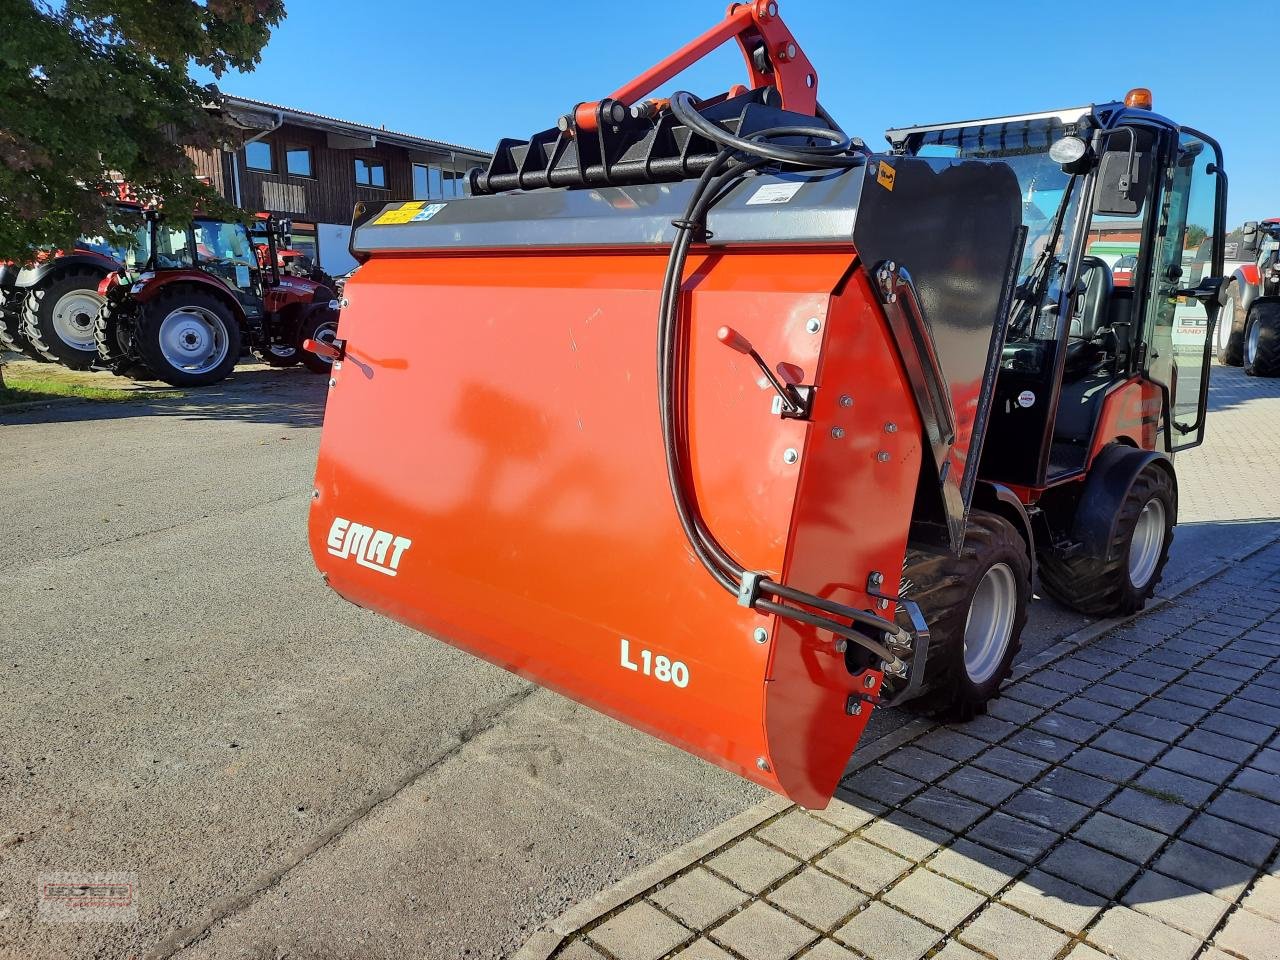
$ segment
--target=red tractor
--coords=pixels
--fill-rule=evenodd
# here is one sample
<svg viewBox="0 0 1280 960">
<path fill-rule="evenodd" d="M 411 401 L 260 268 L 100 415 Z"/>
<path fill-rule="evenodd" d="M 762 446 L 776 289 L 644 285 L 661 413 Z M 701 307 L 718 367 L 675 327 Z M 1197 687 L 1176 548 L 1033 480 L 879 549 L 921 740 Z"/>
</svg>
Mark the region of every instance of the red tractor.
<svg viewBox="0 0 1280 960">
<path fill-rule="evenodd" d="M 1224 287 L 1222 295 L 1222 312 L 1216 337 L 1218 360 L 1225 365 L 1243 366 L 1247 376 L 1280 377 L 1280 217 L 1259 222 L 1248 221 L 1243 225 L 1236 253 L 1242 261 Z"/>
<path fill-rule="evenodd" d="M 330 361 L 300 348 L 303 339 L 330 340 L 338 324 L 332 288 L 307 278 L 282 276 L 277 250 L 287 244 L 288 222 L 262 217 L 250 228 L 240 223 L 199 217 L 187 226 L 168 226 L 158 217 L 150 218 L 150 258 L 136 279 L 124 274 L 107 278 L 98 291 L 106 301 L 97 317 L 96 338 L 99 359 L 116 373 L 127 374 L 142 365 L 156 378 L 176 386 L 203 386 L 225 379 L 245 348 L 271 366 L 284 367 L 301 362 L 314 372 L 328 373 Z M 256 247 L 264 244 L 268 254 L 260 259 Z"/>
<path fill-rule="evenodd" d="M 135 231 L 131 242 L 125 236 L 128 227 L 116 224 L 112 235 L 79 238 L 71 251 L 49 251 L 31 264 L 0 263 L 0 349 L 14 350 L 40 362 L 58 362 L 74 369 L 86 369 L 99 360 L 94 332 L 95 319 L 104 301 L 98 289 L 104 279 L 147 260 L 148 230 Z M 119 204 L 118 212 L 137 218 L 143 210 L 139 205 Z"/>
</svg>

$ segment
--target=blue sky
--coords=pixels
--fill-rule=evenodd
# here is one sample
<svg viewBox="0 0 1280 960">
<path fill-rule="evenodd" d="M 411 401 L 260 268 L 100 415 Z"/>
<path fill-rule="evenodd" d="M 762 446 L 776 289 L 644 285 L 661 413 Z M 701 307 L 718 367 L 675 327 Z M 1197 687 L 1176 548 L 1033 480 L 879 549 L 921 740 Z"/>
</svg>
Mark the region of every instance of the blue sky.
<svg viewBox="0 0 1280 960">
<path fill-rule="evenodd" d="M 1280 118 L 1267 69 L 1249 70 L 1274 56 L 1274 32 L 1256 26 L 1257 5 L 1235 1 L 1142 0 L 1064 3 L 921 0 L 901 5 L 862 0 L 781 0 L 782 14 L 819 72 L 821 100 L 848 131 L 879 147 L 886 127 L 1040 110 L 1117 99 L 1135 85 L 1153 88 L 1156 110 L 1216 137 L 1223 145 L 1231 185 L 1229 222 L 1280 215 Z M 501 136 L 524 137 L 549 125 L 576 102 L 603 96 L 715 23 L 724 14 L 726 0 L 638 0 L 629 4 L 581 0 L 489 0 L 485 3 L 438 5 L 409 0 L 365 2 L 362 17 L 340 0 L 289 0 L 289 17 L 276 32 L 256 73 L 223 77 L 223 91 L 489 150 Z M 679 78 L 677 86 L 707 97 L 745 77 L 739 53 L 730 45 Z"/>
</svg>

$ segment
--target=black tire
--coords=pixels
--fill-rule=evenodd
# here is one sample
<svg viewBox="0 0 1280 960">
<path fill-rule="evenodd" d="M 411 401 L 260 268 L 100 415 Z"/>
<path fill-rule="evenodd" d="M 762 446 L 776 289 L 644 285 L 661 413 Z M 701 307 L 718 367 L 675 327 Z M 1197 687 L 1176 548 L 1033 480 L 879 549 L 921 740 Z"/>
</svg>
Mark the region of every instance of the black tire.
<svg viewBox="0 0 1280 960">
<path fill-rule="evenodd" d="M 138 357 L 134 347 L 132 325 L 124 321 L 116 307 L 108 299 L 100 310 L 95 321 L 95 337 L 99 358 L 98 363 L 117 376 L 148 381 L 155 378 L 151 371 Z"/>
<path fill-rule="evenodd" d="M 329 342 L 336 338 L 338 330 L 339 314 L 326 304 L 315 304 L 310 307 L 304 316 L 299 331 L 299 344 L 308 339 Z M 303 363 L 311 372 L 327 376 L 332 371 L 332 360 L 300 348 L 299 352 Z"/>
<path fill-rule="evenodd" d="M 1151 463 L 1137 477 L 1120 505 L 1114 534 L 1105 557 L 1083 554 L 1063 558 L 1047 552 L 1040 557 L 1039 568 L 1041 582 L 1048 592 L 1061 602 L 1086 615 L 1099 617 L 1128 615 L 1140 610 L 1154 593 L 1168 559 L 1177 513 L 1177 497 L 1174 481 L 1166 469 Z M 1141 583 L 1135 583 L 1131 571 L 1130 557 L 1134 547 L 1135 529 L 1147 506 L 1153 499 L 1159 500 L 1163 510 L 1162 540 L 1154 567 Z"/>
<path fill-rule="evenodd" d="M 0 352 L 9 351 L 21 354 L 28 358 L 41 363 L 51 362 L 37 351 L 27 339 L 22 329 L 23 325 L 20 311 L 0 305 Z"/>
<path fill-rule="evenodd" d="M 963 721 L 983 713 L 1009 674 L 1020 646 L 1031 592 L 1031 563 L 1024 540 L 1007 520 L 993 513 L 975 509 L 970 514 L 961 556 L 911 549 L 904 560 L 902 594 L 919 605 L 930 630 L 924 695 L 910 703 L 915 710 L 941 715 L 944 719 Z M 1002 650 L 997 639 L 988 658 L 972 672 L 966 657 L 966 634 L 978 589 L 989 590 L 988 573 L 1005 588 L 1007 628 L 996 631 L 997 637 L 1005 637 Z M 904 611 L 899 610 L 898 621 L 909 628 L 911 622 Z"/>
<path fill-rule="evenodd" d="M 225 379 L 232 371 L 241 354 L 241 331 L 236 317 L 229 305 L 215 294 L 186 285 L 181 285 L 161 292 L 141 308 L 135 338 L 137 353 L 156 378 L 177 387 L 207 386 Z M 189 342 L 192 350 L 191 363 L 186 365 L 178 354 Z M 166 320 L 176 325 L 176 329 L 165 330 Z"/>
<path fill-rule="evenodd" d="M 94 324 L 104 299 L 96 292 L 106 272 L 81 266 L 57 269 L 28 292 L 23 302 L 23 333 L 36 351 L 49 360 L 77 370 L 87 369 L 98 361 L 98 352 L 94 337 Z M 74 339 L 59 331 L 59 324 L 73 326 L 67 331 Z"/>
<path fill-rule="evenodd" d="M 1221 365 L 1240 367 L 1243 363 L 1243 353 L 1245 314 L 1241 298 L 1242 294 L 1239 283 L 1232 279 L 1225 290 L 1214 336 L 1217 360 Z"/>
<path fill-rule="evenodd" d="M 1280 376 L 1280 300 L 1256 301 L 1250 308 L 1245 333 L 1243 365 L 1247 376 L 1270 378 Z"/>
<path fill-rule="evenodd" d="M 301 355 L 303 351 L 296 347 L 286 347 L 283 343 L 271 348 L 256 348 L 252 350 L 253 357 L 273 368 L 287 368 L 298 364 L 302 359 Z M 279 352 L 287 349 L 292 351 L 286 354 Z"/>
</svg>

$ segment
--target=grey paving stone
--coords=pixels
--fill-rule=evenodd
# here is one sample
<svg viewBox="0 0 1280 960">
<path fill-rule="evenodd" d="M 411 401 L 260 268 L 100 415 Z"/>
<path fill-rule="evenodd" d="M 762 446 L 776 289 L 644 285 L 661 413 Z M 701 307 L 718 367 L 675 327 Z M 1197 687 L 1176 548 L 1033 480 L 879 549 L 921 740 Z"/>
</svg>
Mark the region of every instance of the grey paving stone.
<svg viewBox="0 0 1280 960">
<path fill-rule="evenodd" d="M 1254 756 L 1248 763 L 1249 768 L 1256 769 L 1267 773 L 1280 774 L 1280 750 L 1267 748 Z"/>
<path fill-rule="evenodd" d="M 1093 948 L 1083 943 L 1077 943 L 1067 955 L 1065 960 L 1111 960 L 1108 956 Z"/>
<path fill-rule="evenodd" d="M 934 787 L 926 790 L 909 801 L 902 809 L 928 822 L 956 831 L 965 829 L 988 812 L 988 808 L 938 787 Z"/>
<path fill-rule="evenodd" d="M 918 919 L 938 928 L 945 933 L 950 932 L 985 902 L 985 897 L 953 881 L 927 870 L 916 870 L 901 880 L 882 897 L 885 901 Z"/>
<path fill-rule="evenodd" d="M 1125 668 L 1128 672 L 1155 679 L 1171 682 L 1182 676 L 1186 669 L 1148 659 L 1136 661 Z"/>
<path fill-rule="evenodd" d="M 1019 788 L 1019 784 L 975 767 L 962 767 L 943 779 L 939 785 L 957 794 L 990 806 L 998 805 Z"/>
<path fill-rule="evenodd" d="M 1135 874 L 1138 868 L 1129 862 L 1069 838 L 1049 854 L 1039 865 L 1040 869 L 1107 898 L 1113 898 Z"/>
<path fill-rule="evenodd" d="M 1047 793 L 1065 798 L 1094 808 L 1099 805 L 1116 790 L 1116 785 L 1108 781 L 1065 767 L 1059 767 L 1052 770 L 1034 785 Z"/>
<path fill-rule="evenodd" d="M 1228 901 L 1233 901 L 1240 896 L 1248 882 L 1252 880 L 1254 871 L 1245 865 L 1184 841 L 1176 840 L 1154 861 L 1153 868 L 1159 872 Z"/>
<path fill-rule="evenodd" d="M 925 859 L 953 837 L 953 832 L 919 819 L 903 811 L 895 811 L 878 820 L 864 830 L 861 836 L 886 848 L 900 856 L 917 861 Z"/>
<path fill-rule="evenodd" d="M 1177 668 L 1182 672 L 1199 662 L 1199 658 L 1188 654 L 1169 649 L 1165 646 L 1151 651 L 1146 655 L 1146 662 L 1155 662 Z"/>
<path fill-rule="evenodd" d="M 999 808 L 1002 812 L 1019 817 L 1061 834 L 1065 834 L 1088 814 L 1089 808 L 1064 798 L 1050 794 L 1035 788 L 1025 788 L 1010 798 Z"/>
<path fill-rule="evenodd" d="M 1160 695 L 1165 699 L 1207 709 L 1215 707 L 1223 698 L 1220 692 L 1207 690 L 1198 684 L 1193 685 L 1185 680 L 1168 688 Z"/>
<path fill-rule="evenodd" d="M 1058 672 L 1064 673 L 1090 681 L 1099 680 L 1113 672 L 1108 666 L 1074 657 L 1058 661 L 1054 666 Z"/>
<path fill-rule="evenodd" d="M 973 760 L 973 765 L 997 774 L 1016 783 L 1028 783 L 1051 765 L 1048 761 L 1010 750 L 1002 746 L 995 746 Z"/>
<path fill-rule="evenodd" d="M 1280 803 L 1280 774 L 1267 772 L 1247 766 L 1231 781 L 1230 788 L 1275 803 Z"/>
<path fill-rule="evenodd" d="M 1208 811 L 1215 815 L 1280 838 L 1280 806 L 1233 790 L 1227 790 L 1222 793 L 1209 804 Z"/>
<path fill-rule="evenodd" d="M 587 934 L 591 940 L 603 947 L 620 960 L 657 960 L 691 937 L 691 932 L 645 901 L 638 901 Z"/>
<path fill-rule="evenodd" d="M 928 868 L 990 895 L 997 891 L 1025 869 L 1022 863 L 961 837 L 955 841 L 927 863 Z"/>
<path fill-rule="evenodd" d="M 1005 745 L 1014 750 L 1052 762 L 1059 762 L 1079 746 L 1072 741 L 1029 730 L 1023 730 L 1004 741 Z"/>
<path fill-rule="evenodd" d="M 1143 767 L 1142 763 L 1091 747 L 1086 747 L 1064 760 L 1064 766 L 1119 783 L 1127 782 Z"/>
<path fill-rule="evenodd" d="M 865 893 L 874 894 L 907 872 L 912 866 L 911 862 L 859 838 L 855 838 L 822 856 L 816 863 L 821 868 L 849 882 Z"/>
<path fill-rule="evenodd" d="M 1142 873 L 1121 899 L 1124 904 L 1174 927 L 1204 939 L 1210 935 L 1231 904 L 1182 882 L 1154 871 Z"/>
<path fill-rule="evenodd" d="M 1238 767 L 1237 763 L 1190 750 L 1182 746 L 1175 746 L 1156 761 L 1157 766 L 1165 768 L 1215 784 L 1220 784 L 1226 781 Z"/>
<path fill-rule="evenodd" d="M 713 939 L 740 954 L 747 960 L 789 960 L 805 945 L 817 939 L 812 930 L 764 902 L 756 901 L 740 912 L 731 917 L 709 934 Z"/>
<path fill-rule="evenodd" d="M 1243 718 L 1221 713 L 1215 713 L 1204 719 L 1198 727 L 1202 730 L 1206 730 L 1256 745 L 1266 743 L 1275 733 L 1274 727 Z"/>
<path fill-rule="evenodd" d="M 678 960 L 733 960 L 732 956 L 720 947 L 708 940 L 700 938 L 678 952 L 673 956 Z M 851 954 L 839 960 L 857 960 Z"/>
<path fill-rule="evenodd" d="M 985 960 L 982 956 L 964 945 L 958 941 L 952 940 L 933 956 L 932 960 Z"/>
<path fill-rule="evenodd" d="M 1154 716 L 1187 724 L 1194 724 L 1208 714 L 1207 709 L 1179 703 L 1169 700 L 1152 700 L 1140 705 L 1134 712 Z"/>
<path fill-rule="evenodd" d="M 1228 700 L 1220 709 L 1222 713 L 1234 716 L 1238 716 L 1255 722 L 1267 724 L 1274 729 L 1280 726 L 1280 707 L 1271 707 L 1251 701 Z"/>
<path fill-rule="evenodd" d="M 989 715 L 981 715 L 969 721 L 953 725 L 954 729 L 969 736 L 975 737 L 991 743 L 999 742 L 1017 729 L 1016 725 Z"/>
<path fill-rule="evenodd" d="M 872 960 L 918 960 L 941 939 L 941 935 L 934 929 L 882 903 L 874 902 L 855 916 L 835 933 L 836 938 L 852 946 Z"/>
<path fill-rule="evenodd" d="M 1112 729 L 1104 732 L 1090 746 L 1144 763 L 1149 763 L 1169 746 L 1157 740 L 1124 731 Z"/>
<path fill-rule="evenodd" d="M 845 947 L 830 940 L 822 940 L 814 948 L 804 955 L 803 960 L 862 960 L 861 956 L 854 953 Z"/>
<path fill-rule="evenodd" d="M 1059 878 L 1038 870 L 1033 870 L 1023 879 L 1018 881 L 1000 897 L 1002 901 L 1071 934 L 1079 934 L 1108 902 L 1104 898 Z"/>
<path fill-rule="evenodd" d="M 1243 680 L 1209 673 L 1198 673 L 1195 682 L 1203 690 L 1217 694 L 1219 698 L 1235 693 L 1243 684 Z M 1212 709 L 1217 710 L 1217 705 Z"/>
<path fill-rule="evenodd" d="M 751 893 L 758 893 L 798 866 L 799 860 L 778 851 L 751 837 L 747 837 L 709 860 L 706 865 L 741 888 Z"/>
<path fill-rule="evenodd" d="M 1127 710 L 1133 709 L 1145 698 L 1140 694 L 1104 683 L 1100 683 L 1088 688 L 1084 691 L 1083 696 L 1096 701 Z"/>
<path fill-rule="evenodd" d="M 867 897 L 841 880 L 836 879 L 817 869 L 810 868 L 804 870 L 768 895 L 770 901 L 797 917 L 823 931 L 830 931 L 855 910 L 867 902 Z"/>
<path fill-rule="evenodd" d="M 1209 731 L 1197 729 L 1188 734 L 1179 745 L 1212 756 L 1241 762 L 1254 752 L 1256 745 L 1251 742 L 1221 735 Z"/>
<path fill-rule="evenodd" d="M 1112 674 L 1107 681 L 1111 685 L 1147 696 L 1153 695 L 1167 684 L 1167 681 L 1126 670 Z"/>
<path fill-rule="evenodd" d="M 1059 838 L 1057 834 L 1019 819 L 997 812 L 982 821 L 968 831 L 967 837 L 997 851 L 1027 862 L 1035 860 Z"/>
<path fill-rule="evenodd" d="M 1195 817 L 1180 835 L 1181 838 L 1218 853 L 1260 868 L 1266 861 L 1275 838 L 1245 826 L 1222 819 L 1206 812 Z"/>
<path fill-rule="evenodd" d="M 1103 724 L 1114 722 L 1119 717 L 1124 715 L 1125 711 L 1121 708 L 1097 702 L 1084 697 L 1074 697 L 1064 702 L 1058 706 L 1057 711 L 1073 716 Z"/>
<path fill-rule="evenodd" d="M 1009 697 L 1036 706 L 1044 708 L 1050 708 L 1060 702 L 1068 696 L 1068 692 L 1053 689 L 1039 685 L 1029 680 L 1024 680 L 1006 687 L 1001 691 L 1002 697 Z"/>
<path fill-rule="evenodd" d="M 940 728 L 926 734 L 914 742 L 917 746 L 959 762 L 967 761 L 988 747 L 986 741 L 949 728 Z"/>
<path fill-rule="evenodd" d="M 846 836 L 843 831 L 796 808 L 758 831 L 756 835 L 801 860 L 808 860 Z"/>
<path fill-rule="evenodd" d="M 1001 960 L 1050 960 L 1069 942 L 1069 938 L 1048 926 L 1014 911 L 999 903 L 993 903 L 986 907 L 973 922 L 958 934 L 958 939 Z"/>
<path fill-rule="evenodd" d="M 881 760 L 881 764 L 898 772 L 930 783 L 945 775 L 958 765 L 955 761 L 921 749 L 913 745 L 908 745 L 893 751 Z"/>
<path fill-rule="evenodd" d="M 1216 939 L 1218 945 L 1224 949 L 1232 951 L 1251 960 L 1280 960 L 1280 923 L 1244 910 L 1233 913 L 1223 931 Z"/>
<path fill-rule="evenodd" d="M 1090 817 L 1073 832 L 1072 837 L 1086 842 L 1107 852 L 1139 864 L 1146 862 L 1163 844 L 1167 839 L 1165 835 L 1103 812 L 1099 812 Z"/>
<path fill-rule="evenodd" d="M 1067 694 L 1074 694 L 1090 684 L 1090 680 L 1075 675 L 1067 672 L 1059 671 L 1056 667 L 1038 671 L 1033 678 L 1033 682 L 1039 686 Z"/>
<path fill-rule="evenodd" d="M 1096 735 L 1103 728 L 1100 724 L 1071 716 L 1058 711 L 1051 711 L 1038 719 L 1032 726 L 1033 729 L 1051 736 L 1082 743 Z"/>
<path fill-rule="evenodd" d="M 1147 790 L 1154 791 L 1163 795 L 1177 797 L 1185 806 L 1198 807 L 1205 802 L 1216 789 L 1215 785 L 1160 767 L 1152 767 L 1141 774 L 1136 783 Z"/>
<path fill-rule="evenodd" d="M 847 786 L 856 793 L 894 807 L 908 796 L 923 788 L 926 784 L 914 778 L 879 765 L 857 771 L 847 782 Z"/>
<path fill-rule="evenodd" d="M 1125 906 L 1117 905 L 1108 909 L 1086 936 L 1089 942 L 1123 960 L 1191 960 L 1201 945 L 1200 940 Z"/>
<path fill-rule="evenodd" d="M 1246 896 L 1242 902 L 1244 907 L 1268 918 L 1274 921 L 1280 922 L 1280 875 L 1270 874 L 1258 878 L 1253 888 Z"/>
<path fill-rule="evenodd" d="M 557 960 L 605 960 L 604 955 L 584 941 L 571 942 L 568 947 L 557 956 Z"/>
<path fill-rule="evenodd" d="M 1144 713 L 1134 712 L 1117 720 L 1115 725 L 1118 729 L 1137 734 L 1168 744 L 1178 739 L 1191 728 L 1188 724 L 1149 715 Z"/>
<path fill-rule="evenodd" d="M 703 929 L 747 901 L 750 897 L 726 881 L 699 867 L 649 895 L 649 899 L 694 929 Z"/>
<path fill-rule="evenodd" d="M 853 797 L 853 804 L 842 798 L 833 799 L 824 810 L 809 811 L 814 816 L 843 830 L 849 834 L 864 826 L 877 816 L 883 814 L 887 808 L 880 804 L 861 797 Z M 841 787 L 840 793 L 849 796 Z"/>
<path fill-rule="evenodd" d="M 1174 833 L 1191 815 L 1191 810 L 1181 804 L 1169 802 L 1134 789 L 1125 788 L 1103 808 L 1107 812 L 1130 821 L 1170 835 Z"/>
<path fill-rule="evenodd" d="M 1043 709 L 1008 698 L 1001 697 L 992 702 L 988 708 L 988 714 L 997 718 L 1019 725 L 1029 722 L 1042 713 Z"/>
</svg>

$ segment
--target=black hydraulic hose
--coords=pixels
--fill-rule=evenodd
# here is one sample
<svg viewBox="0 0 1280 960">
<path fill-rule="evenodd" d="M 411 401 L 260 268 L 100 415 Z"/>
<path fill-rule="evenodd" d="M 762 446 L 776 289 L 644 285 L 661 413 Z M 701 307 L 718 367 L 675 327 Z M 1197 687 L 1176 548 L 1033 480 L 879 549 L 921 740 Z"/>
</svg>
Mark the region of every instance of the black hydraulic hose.
<svg viewBox="0 0 1280 960">
<path fill-rule="evenodd" d="M 857 152 L 852 140 L 840 130 L 817 125 L 777 128 L 746 138 L 732 134 L 697 111 L 690 93 L 679 91 L 672 95 L 670 102 L 672 113 L 684 125 L 705 138 L 725 148 L 787 164 L 819 168 L 859 166 L 865 162 L 865 155 Z M 822 139 L 830 142 L 824 145 L 797 146 L 763 142 L 764 137 L 779 137 L 783 136 Z"/>
<path fill-rule="evenodd" d="M 661 419 L 668 479 L 682 530 L 700 562 L 726 591 L 739 596 L 747 571 L 710 532 L 697 509 L 695 495 L 686 486 L 688 441 L 682 426 L 686 420 L 675 373 L 680 349 L 679 304 L 685 262 L 697 228 L 704 228 L 708 209 L 727 187 L 770 160 L 811 169 L 860 164 L 862 157 L 842 157 L 852 163 L 832 164 L 832 147 L 781 147 L 760 142 L 767 137 L 825 136 L 834 139 L 833 131 L 806 127 L 778 128 L 760 132 L 751 139 L 737 138 L 716 127 L 729 140 L 698 180 L 683 218 L 674 222 L 677 231 L 670 250 L 660 298 L 658 379 Z M 755 592 L 804 605 L 867 626 L 887 636 L 901 636 L 900 627 L 882 618 L 763 578 L 758 579 Z M 899 660 L 886 646 L 853 629 L 850 625 L 790 604 L 755 598 L 752 605 L 760 611 L 812 625 L 863 646 L 889 664 Z M 833 145 L 839 150 L 852 149 L 848 138 L 839 133 L 842 142 Z M 747 153 L 748 159 L 735 160 L 736 153 Z"/>
</svg>

